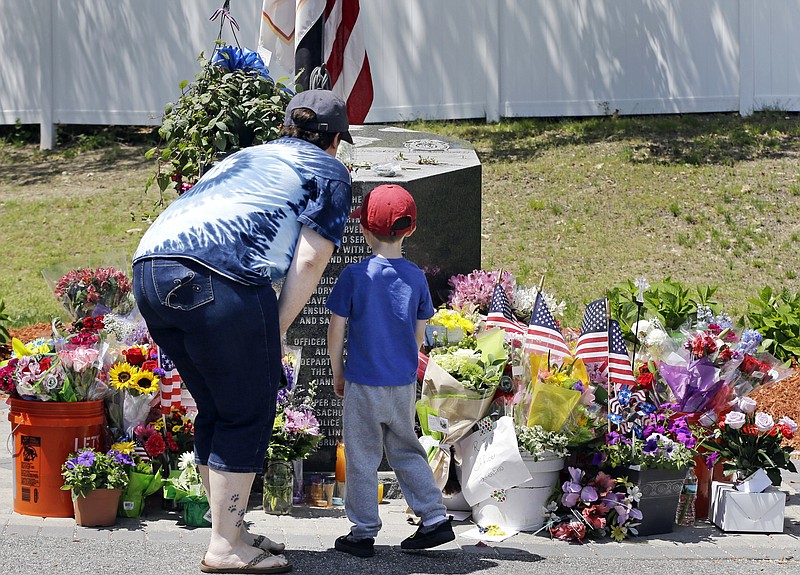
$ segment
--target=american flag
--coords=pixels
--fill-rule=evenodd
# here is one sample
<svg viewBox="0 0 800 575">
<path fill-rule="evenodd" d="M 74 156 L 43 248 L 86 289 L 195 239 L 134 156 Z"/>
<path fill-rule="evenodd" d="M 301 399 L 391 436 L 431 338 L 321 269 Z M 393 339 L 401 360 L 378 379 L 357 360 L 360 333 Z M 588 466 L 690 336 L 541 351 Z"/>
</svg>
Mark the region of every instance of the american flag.
<svg viewBox="0 0 800 575">
<path fill-rule="evenodd" d="M 160 378 L 160 396 L 161 412 L 166 415 L 170 413 L 170 409 L 174 406 L 179 407 L 182 403 L 182 392 L 181 388 L 182 380 L 174 364 L 159 346 L 158 351 L 158 357 L 159 367 L 165 371 L 164 376 Z"/>
<path fill-rule="evenodd" d="M 610 320 L 609 325 L 609 339 L 608 370 L 609 382 L 615 384 L 635 384 L 635 379 L 632 370 L 631 364 L 619 324 L 616 320 Z"/>
<path fill-rule="evenodd" d="M 346 102 L 350 124 L 362 124 L 371 107 L 373 99 L 372 77 L 363 34 L 363 18 L 359 18 L 360 12 L 359 0 L 263 0 L 259 47 L 268 50 L 283 73 L 279 75 L 295 76 L 295 52 L 300 43 L 315 23 L 322 19 L 324 23 L 322 54 L 330 78 L 332 91 Z M 275 64 L 271 59 L 269 65 L 271 69 Z"/>
<path fill-rule="evenodd" d="M 547 307 L 542 295 L 538 292 L 532 313 L 530 323 L 527 329 L 524 346 L 524 353 L 545 354 L 549 352 L 551 356 L 562 358 L 571 356 L 571 352 L 562 334 L 559 330 L 552 315 Z"/>
<path fill-rule="evenodd" d="M 516 320 L 513 315 L 511 307 L 504 290 L 499 283 L 495 285 L 489 311 L 486 322 L 486 329 L 491 328 L 498 327 L 510 333 L 521 335 L 525 335 L 527 326 L 523 323 Z"/>
<path fill-rule="evenodd" d="M 606 362 L 608 355 L 608 319 L 606 309 L 606 299 L 604 298 L 590 303 L 585 310 L 581 327 L 581 331 L 576 348 L 575 355 L 581 358 L 586 363 Z"/>
</svg>

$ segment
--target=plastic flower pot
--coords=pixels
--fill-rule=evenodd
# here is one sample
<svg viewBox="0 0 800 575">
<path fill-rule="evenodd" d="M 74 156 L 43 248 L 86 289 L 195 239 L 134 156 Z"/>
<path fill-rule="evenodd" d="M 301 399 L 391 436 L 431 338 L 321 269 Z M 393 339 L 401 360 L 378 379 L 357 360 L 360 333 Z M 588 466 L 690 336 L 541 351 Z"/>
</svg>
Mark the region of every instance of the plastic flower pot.
<svg viewBox="0 0 800 575">
<path fill-rule="evenodd" d="M 94 527 L 101 527 L 114 525 L 116 521 L 118 505 L 121 494 L 121 489 L 95 489 L 87 493 L 85 497 L 79 496 L 73 499 L 73 503 L 76 522 L 79 526 Z"/>
<path fill-rule="evenodd" d="M 210 527 L 211 523 L 206 520 L 205 516 L 210 507 L 207 499 L 201 499 L 197 500 L 191 499 L 187 499 L 182 502 L 183 510 L 182 516 L 185 525 L 195 527 Z"/>
</svg>

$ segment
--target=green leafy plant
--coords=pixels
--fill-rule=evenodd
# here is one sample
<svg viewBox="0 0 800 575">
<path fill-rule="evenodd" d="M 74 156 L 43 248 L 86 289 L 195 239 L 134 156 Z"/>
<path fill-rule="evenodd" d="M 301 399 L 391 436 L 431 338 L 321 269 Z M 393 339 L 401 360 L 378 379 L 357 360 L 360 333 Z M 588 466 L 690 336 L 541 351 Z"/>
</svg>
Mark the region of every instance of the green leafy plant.
<svg viewBox="0 0 800 575">
<path fill-rule="evenodd" d="M 105 453 L 97 451 L 92 448 L 86 448 L 71 454 L 62 466 L 62 476 L 64 480 L 63 490 L 72 490 L 72 498 L 75 499 L 80 496 L 85 497 L 88 492 L 97 489 L 123 489 L 128 483 L 128 467 L 134 464 L 130 456 L 114 450 Z"/>
<path fill-rule="evenodd" d="M 676 330 L 688 320 L 696 320 L 698 306 L 707 306 L 715 313 L 719 311 L 719 304 L 713 298 L 717 288 L 712 286 L 699 286 L 693 291 L 667 276 L 663 281 L 655 282 L 643 292 L 643 304 L 639 319 L 649 316 L 657 318 L 667 330 Z M 619 321 L 624 337 L 632 341 L 633 337 L 631 329 L 637 318 L 637 302 L 638 288 L 633 281 L 627 280 L 614 286 L 608 293 L 611 316 Z"/>
<path fill-rule="evenodd" d="M 747 322 L 751 328 L 755 329 L 763 335 L 761 349 L 768 352 L 780 360 L 787 361 L 800 356 L 800 293 L 791 293 L 787 288 L 776 294 L 771 287 L 767 286 L 758 291 L 758 297 L 748 300 L 748 309 L 746 315 Z M 744 317 L 739 321 L 744 324 Z"/>
<path fill-rule="evenodd" d="M 8 315 L 5 311 L 5 302 L 0 297 L 0 344 L 8 343 L 11 339 L 7 326 L 10 321 L 10 317 Z"/>
<path fill-rule="evenodd" d="M 167 104 L 159 132 L 162 142 L 145 153 L 147 159 L 156 159 L 157 171 L 147 182 L 147 189 L 156 181 L 161 193 L 174 188 L 179 194 L 191 187 L 217 160 L 240 149 L 270 141 L 278 137 L 284 117 L 285 109 L 293 94 L 284 84 L 271 78 L 257 54 L 251 51 L 225 46 L 217 49 L 213 60 L 206 60 L 202 54 L 199 58 L 202 68 L 192 83 L 185 81 L 180 83 L 181 95 L 176 102 Z"/>
</svg>

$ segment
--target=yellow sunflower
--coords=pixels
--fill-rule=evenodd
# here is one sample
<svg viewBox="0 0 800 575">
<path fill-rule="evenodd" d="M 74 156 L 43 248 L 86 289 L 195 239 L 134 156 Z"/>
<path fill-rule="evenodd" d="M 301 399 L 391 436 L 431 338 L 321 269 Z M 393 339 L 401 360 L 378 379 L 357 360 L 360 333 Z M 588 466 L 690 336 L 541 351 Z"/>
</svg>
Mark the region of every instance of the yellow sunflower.
<svg viewBox="0 0 800 575">
<path fill-rule="evenodd" d="M 132 454 L 134 450 L 134 445 L 135 445 L 133 441 L 128 441 L 124 442 L 119 442 L 112 444 L 111 449 L 123 454 Z"/>
<path fill-rule="evenodd" d="M 139 370 L 133 377 L 128 387 L 139 394 L 149 394 L 158 391 L 159 387 L 159 378 L 152 372 L 148 370 Z"/>
<path fill-rule="evenodd" d="M 114 364 L 109 373 L 109 383 L 113 388 L 122 390 L 129 387 L 133 379 L 139 370 L 135 367 L 126 362 Z"/>
</svg>

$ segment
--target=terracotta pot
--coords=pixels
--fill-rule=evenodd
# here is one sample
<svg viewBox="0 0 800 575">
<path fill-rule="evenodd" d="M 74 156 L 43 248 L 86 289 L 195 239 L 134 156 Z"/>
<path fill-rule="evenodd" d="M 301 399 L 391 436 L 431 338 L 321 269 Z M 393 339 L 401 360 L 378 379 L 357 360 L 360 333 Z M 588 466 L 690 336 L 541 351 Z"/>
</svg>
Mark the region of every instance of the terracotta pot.
<svg viewBox="0 0 800 575">
<path fill-rule="evenodd" d="M 73 501 L 76 523 L 81 526 L 92 527 L 102 527 L 114 525 L 116 521 L 118 506 L 121 494 L 121 489 L 96 489 L 87 493 L 86 497 L 77 496 Z"/>
</svg>

